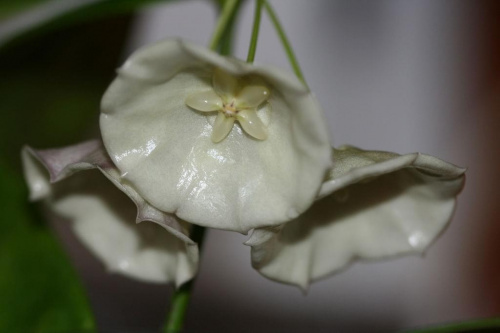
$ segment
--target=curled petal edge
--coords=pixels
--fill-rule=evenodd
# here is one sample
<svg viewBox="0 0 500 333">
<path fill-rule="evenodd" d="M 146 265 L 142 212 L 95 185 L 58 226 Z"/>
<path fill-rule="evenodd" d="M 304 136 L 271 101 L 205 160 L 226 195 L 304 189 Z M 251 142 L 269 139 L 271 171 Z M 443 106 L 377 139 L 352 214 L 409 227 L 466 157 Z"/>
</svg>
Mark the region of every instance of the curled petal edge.
<svg viewBox="0 0 500 333">
<path fill-rule="evenodd" d="M 451 179 L 463 176 L 467 169 L 459 167 L 433 156 L 416 152 L 404 155 L 400 155 L 396 153 L 381 151 L 366 151 L 350 145 L 343 145 L 337 149 L 333 149 L 333 155 L 334 164 L 321 188 L 317 198 L 318 200 L 352 184 L 399 170 L 406 167 L 411 167 L 422 171 L 432 175 L 438 176 L 442 179 Z"/>
<path fill-rule="evenodd" d="M 423 254 L 445 229 L 452 217 L 456 203 L 456 197 L 462 189 L 465 181 L 464 169 L 443 161 L 435 157 L 418 153 L 405 155 L 376 151 L 366 151 L 350 146 L 334 149 L 334 165 L 321 189 L 317 202 L 305 213 L 298 218 L 280 226 L 256 229 L 244 244 L 252 247 L 252 265 L 261 275 L 276 281 L 297 286 L 306 292 L 311 282 L 340 271 L 357 260 L 374 260 L 409 254 Z M 350 191 L 352 198 L 347 198 Z"/>
<path fill-rule="evenodd" d="M 132 188 L 120 180 L 120 175 L 109 158 L 99 140 L 93 140 L 76 145 L 58 149 L 36 150 L 27 146 L 23 147 L 22 156 L 24 171 L 30 192 L 30 201 L 36 201 L 50 198 L 53 193 L 53 184 L 63 180 L 80 171 L 86 170 L 97 169 L 116 187 L 130 198 L 137 208 L 136 223 L 147 221 L 153 222 L 165 229 L 178 240 L 185 244 L 185 248 L 188 261 L 188 273 L 184 268 L 183 273 L 177 274 L 174 279 L 177 287 L 191 279 L 196 273 L 199 254 L 197 244 L 188 237 L 190 225 L 170 214 L 159 211 L 148 203 Z M 116 271 L 138 279 L 153 282 L 170 282 L 170 280 L 152 280 L 146 277 L 117 269 Z M 78 234 L 78 229 L 74 231 Z"/>
</svg>

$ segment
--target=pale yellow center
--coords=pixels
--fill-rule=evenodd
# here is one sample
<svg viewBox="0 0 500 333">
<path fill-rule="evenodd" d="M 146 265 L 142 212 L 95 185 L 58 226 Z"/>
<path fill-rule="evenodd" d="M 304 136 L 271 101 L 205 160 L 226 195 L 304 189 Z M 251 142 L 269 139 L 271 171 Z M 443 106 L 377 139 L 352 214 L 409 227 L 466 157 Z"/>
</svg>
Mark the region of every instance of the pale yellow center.
<svg viewBox="0 0 500 333">
<path fill-rule="evenodd" d="M 213 126 L 212 141 L 219 142 L 223 140 L 231 131 L 235 121 L 238 121 L 245 132 L 254 138 L 260 140 L 265 140 L 267 137 L 267 128 L 257 114 L 257 109 L 269 99 L 270 92 L 268 88 L 260 84 L 249 84 L 243 79 L 237 78 L 216 68 L 213 77 L 213 90 L 199 92 L 189 96 L 185 101 L 186 105 L 198 111 L 205 112 L 211 112 L 218 111 L 218 116 Z"/>
<path fill-rule="evenodd" d="M 237 110 L 235 104 L 236 101 L 232 99 L 231 103 L 224 103 L 221 111 L 228 117 L 230 116 L 235 117 L 239 110 Z"/>
</svg>

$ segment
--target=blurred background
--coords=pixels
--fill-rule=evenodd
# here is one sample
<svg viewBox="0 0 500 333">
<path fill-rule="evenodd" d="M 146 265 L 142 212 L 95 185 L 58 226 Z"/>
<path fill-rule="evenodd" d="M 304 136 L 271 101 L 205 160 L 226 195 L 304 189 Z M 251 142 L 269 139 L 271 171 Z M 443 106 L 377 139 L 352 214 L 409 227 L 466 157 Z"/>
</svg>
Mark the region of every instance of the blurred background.
<svg viewBox="0 0 500 333">
<path fill-rule="evenodd" d="M 500 312 L 500 270 L 497 255 L 500 251 L 500 221 L 497 214 L 500 195 L 500 1 L 366 0 L 271 0 L 288 34 L 308 83 L 325 109 L 335 146 L 347 143 L 367 149 L 387 150 L 400 153 L 423 152 L 468 168 L 466 186 L 460 197 L 454 220 L 438 242 L 423 257 L 406 257 L 375 263 L 357 263 L 344 272 L 313 284 L 308 294 L 304 296 L 299 289 L 267 280 L 250 267 L 250 249 L 242 244 L 248 236 L 210 230 L 204 245 L 201 268 L 186 323 L 186 332 L 389 332 L 447 322 L 498 316 Z M 26 192 L 20 173 L 19 150 L 23 144 L 44 148 L 71 144 L 96 135 L 100 97 L 113 78 L 115 69 L 134 49 L 167 37 L 181 37 L 206 46 L 216 20 L 216 7 L 208 0 L 183 0 L 154 3 L 133 15 L 124 10 L 105 18 L 97 15 L 91 20 L 77 19 L 63 29 L 36 35 L 0 50 L 0 109 L 4 117 L 1 123 L 1 203 L 6 207 L 0 228 L 0 293 L 9 293 L 0 306 L 29 310 L 20 296 L 31 288 L 34 292 L 30 303 L 41 309 L 49 302 L 57 308 L 68 295 L 45 287 L 48 280 L 57 278 L 58 283 L 69 283 L 74 274 L 70 267 L 56 274 L 49 268 L 66 259 L 58 244 L 43 229 L 43 219 L 35 208 L 25 202 Z M 57 223 L 56 230 L 86 288 L 96 320 L 101 332 L 156 332 L 162 324 L 173 287 L 140 283 L 124 277 L 108 274 L 71 233 L 67 223 Z M 268 18 L 264 13 L 255 63 L 272 64 L 289 69 L 288 61 Z M 234 55 L 245 59 L 253 17 L 253 1 L 245 1 L 238 18 Z M 30 278 L 17 282 L 4 274 L 13 270 Z M 54 314 L 43 320 L 65 321 Z M 0 314 L 0 321 L 15 321 Z M 76 316 L 83 324 L 91 319 Z"/>
</svg>

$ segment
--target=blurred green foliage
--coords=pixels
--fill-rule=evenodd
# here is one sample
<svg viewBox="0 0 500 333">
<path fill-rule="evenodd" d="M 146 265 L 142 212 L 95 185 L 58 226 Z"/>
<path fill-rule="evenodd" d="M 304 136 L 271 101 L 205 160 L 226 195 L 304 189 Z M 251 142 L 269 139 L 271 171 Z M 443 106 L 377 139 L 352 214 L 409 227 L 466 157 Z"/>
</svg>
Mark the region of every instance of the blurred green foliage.
<svg viewBox="0 0 500 333">
<path fill-rule="evenodd" d="M 0 19 L 3 19 L 13 15 L 17 13 L 21 12 L 25 9 L 48 1 L 49 0 L 17 0 L 15 1 L 1 1 L 0 4 Z"/>
<path fill-rule="evenodd" d="M 491 318 L 489 319 L 484 319 L 458 323 L 448 324 L 414 330 L 404 332 L 408 333 L 493 333 L 500 332 L 500 318 Z"/>
<path fill-rule="evenodd" d="M 38 212 L 38 207 L 27 202 L 28 195 L 21 171 L 20 150 L 25 143 L 38 148 L 45 148 L 67 145 L 98 135 L 97 128 L 100 98 L 106 87 L 112 79 L 122 51 L 131 17 L 122 17 L 72 25 L 63 30 L 55 30 L 50 33 L 31 38 L 28 43 L 19 43 L 0 52 L 0 110 L 2 117 L 0 124 L 0 196 L 2 211 L 0 222 L 0 332 L 63 332 L 92 331 L 95 325 L 91 310 L 83 288 L 66 254 L 52 232 Z"/>
<path fill-rule="evenodd" d="M 0 166 L 0 186 L 2 190 L 0 198 L 4 207 L 0 230 L 0 292 L 2 300 L 2 305 L 0 311 L 0 332 L 72 332 L 76 330 L 91 330 L 95 325 L 84 293 L 66 256 L 52 234 L 45 226 L 34 210 L 26 201 L 26 192 L 22 178 L 17 170 L 10 169 L 3 162 Z"/>
<path fill-rule="evenodd" d="M 174 0 L 101 0 L 87 1 L 49 0 L 17 0 L 13 1 L 4 1 L 5 4 L 0 4 L 0 19 L 8 20 L 16 17 L 5 18 L 5 13 L 23 14 L 18 9 L 26 9 L 26 11 L 33 11 L 37 15 L 30 15 L 16 25 L 18 27 L 14 30 L 5 29 L 5 21 L 4 24 L 4 30 L 9 30 L 6 34 L 0 34 L 0 47 L 9 47 L 32 37 L 69 26 L 80 23 L 112 16 L 127 14 L 131 13 L 140 8 L 151 3 L 158 2 L 171 2 Z M 52 11 L 43 6 L 57 7 L 52 5 L 57 2 L 65 4 L 66 2 L 66 6 L 61 6 L 61 10 L 54 10 L 52 14 L 46 14 Z M 44 17 L 40 22 L 39 18 L 40 16 Z M 2 30 L 2 26 L 0 23 L 0 33 Z M 17 3 L 15 5 L 7 3 Z"/>
</svg>

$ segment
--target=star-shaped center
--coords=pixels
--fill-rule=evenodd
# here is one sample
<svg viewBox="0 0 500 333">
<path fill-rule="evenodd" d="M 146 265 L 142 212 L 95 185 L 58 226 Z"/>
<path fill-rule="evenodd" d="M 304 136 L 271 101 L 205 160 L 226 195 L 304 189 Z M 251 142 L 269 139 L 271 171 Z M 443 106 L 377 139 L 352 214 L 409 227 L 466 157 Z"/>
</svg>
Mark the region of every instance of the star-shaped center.
<svg viewBox="0 0 500 333">
<path fill-rule="evenodd" d="M 268 100 L 270 93 L 269 89 L 263 85 L 251 84 L 243 85 L 243 80 L 239 80 L 223 71 L 216 68 L 213 77 L 213 89 L 207 91 L 199 92 L 189 96 L 185 101 L 186 105 L 196 110 L 204 112 L 213 112 L 217 110 L 218 114 L 213 125 L 213 130 L 211 138 L 213 142 L 220 142 L 230 133 L 236 120 L 238 121 L 245 132 L 251 136 L 259 140 L 265 140 L 267 137 L 267 128 L 257 115 L 256 110 L 260 105 Z"/>
<path fill-rule="evenodd" d="M 224 103 L 222 112 L 227 116 L 234 116 L 236 115 L 238 111 L 235 106 L 235 101 L 230 102 L 232 103 Z"/>
</svg>

